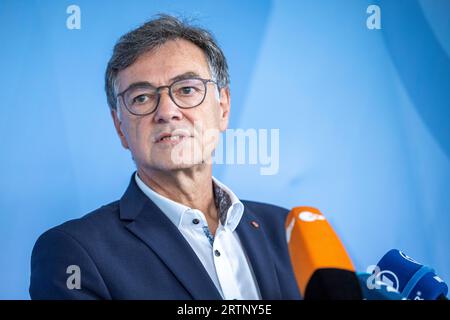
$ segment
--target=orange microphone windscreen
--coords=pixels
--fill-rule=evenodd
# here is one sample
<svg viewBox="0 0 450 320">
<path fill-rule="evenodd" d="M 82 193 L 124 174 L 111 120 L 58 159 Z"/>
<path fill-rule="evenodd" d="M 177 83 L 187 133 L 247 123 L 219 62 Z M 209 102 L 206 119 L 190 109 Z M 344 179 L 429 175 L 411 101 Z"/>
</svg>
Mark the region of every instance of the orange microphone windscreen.
<svg viewBox="0 0 450 320">
<path fill-rule="evenodd" d="M 289 251 L 296 279 L 302 295 L 305 294 L 306 287 L 313 273 L 317 270 L 327 268 L 333 268 L 351 271 L 355 271 L 351 260 L 339 238 L 320 211 L 311 207 L 296 207 L 291 210 L 286 220 L 286 228 Z"/>
</svg>

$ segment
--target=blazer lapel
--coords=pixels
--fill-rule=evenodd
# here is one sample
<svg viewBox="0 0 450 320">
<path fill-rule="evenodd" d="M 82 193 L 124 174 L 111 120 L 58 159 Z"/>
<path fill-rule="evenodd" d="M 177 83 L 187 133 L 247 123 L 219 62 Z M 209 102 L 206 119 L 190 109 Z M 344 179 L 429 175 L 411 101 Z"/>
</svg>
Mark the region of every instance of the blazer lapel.
<svg viewBox="0 0 450 320">
<path fill-rule="evenodd" d="M 265 235 L 264 231 L 264 227 L 261 223 L 249 209 L 245 208 L 242 218 L 236 230 L 237 231 L 242 244 L 248 256 L 255 274 L 260 291 L 262 299 L 267 300 L 276 300 L 281 299 L 281 293 L 278 279 L 273 261 L 273 257 L 270 253 L 268 245 L 268 240 Z"/>
<path fill-rule="evenodd" d="M 122 220 L 132 220 L 125 227 L 134 234 L 151 248 L 161 259 L 172 272 L 191 295 L 193 299 L 207 300 L 206 299 L 218 300 L 222 298 L 201 262 L 189 244 L 182 235 L 177 228 L 166 216 L 139 188 L 135 182 L 133 174 L 129 187 L 120 201 L 120 215 Z"/>
</svg>

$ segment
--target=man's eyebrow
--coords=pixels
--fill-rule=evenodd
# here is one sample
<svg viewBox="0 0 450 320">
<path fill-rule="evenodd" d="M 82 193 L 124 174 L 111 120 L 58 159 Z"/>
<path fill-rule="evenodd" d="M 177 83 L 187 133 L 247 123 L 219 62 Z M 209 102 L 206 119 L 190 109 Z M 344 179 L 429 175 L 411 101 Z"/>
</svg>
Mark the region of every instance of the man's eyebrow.
<svg viewBox="0 0 450 320">
<path fill-rule="evenodd" d="M 138 81 L 140 82 L 135 82 L 131 84 L 124 90 L 120 93 L 117 95 L 120 95 L 124 93 L 126 91 L 138 88 L 157 88 L 150 83 L 146 81 Z"/>
<path fill-rule="evenodd" d="M 150 83 L 151 82 L 145 81 L 138 81 L 140 82 L 135 82 L 129 85 L 126 89 L 122 91 L 119 95 L 126 91 L 138 88 L 150 88 L 154 89 L 158 88 Z M 198 73 L 191 71 L 189 71 L 182 74 L 176 76 L 170 79 L 170 83 L 181 80 L 192 78 L 198 78 L 200 77 Z"/>
<path fill-rule="evenodd" d="M 171 83 L 176 82 L 174 81 L 182 80 L 190 78 L 198 78 L 201 76 L 197 73 L 192 71 L 188 71 L 180 75 L 178 75 L 170 79 Z"/>
</svg>

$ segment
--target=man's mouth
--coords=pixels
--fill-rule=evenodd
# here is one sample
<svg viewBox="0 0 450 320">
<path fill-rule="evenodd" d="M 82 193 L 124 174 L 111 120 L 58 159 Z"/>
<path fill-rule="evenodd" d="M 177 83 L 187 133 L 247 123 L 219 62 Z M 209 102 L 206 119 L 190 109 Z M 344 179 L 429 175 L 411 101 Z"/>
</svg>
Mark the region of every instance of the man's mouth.
<svg viewBox="0 0 450 320">
<path fill-rule="evenodd" d="M 179 142 L 191 136 L 186 133 L 162 133 L 157 136 L 155 140 L 155 143 L 170 143 L 174 144 Z"/>
<path fill-rule="evenodd" d="M 185 136 L 175 135 L 173 136 L 166 136 L 159 139 L 158 142 L 165 141 L 178 141 L 184 138 L 185 138 Z"/>
</svg>

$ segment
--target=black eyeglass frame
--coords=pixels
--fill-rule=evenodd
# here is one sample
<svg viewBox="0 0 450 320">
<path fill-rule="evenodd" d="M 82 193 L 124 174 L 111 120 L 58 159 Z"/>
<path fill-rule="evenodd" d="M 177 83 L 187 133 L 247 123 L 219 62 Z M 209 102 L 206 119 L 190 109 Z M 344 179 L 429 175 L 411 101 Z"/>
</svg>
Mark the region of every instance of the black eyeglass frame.
<svg viewBox="0 0 450 320">
<path fill-rule="evenodd" d="M 156 94 L 158 95 L 158 99 L 156 103 L 154 108 L 148 112 L 144 113 L 137 113 L 132 111 L 128 106 L 125 100 L 124 95 L 127 91 L 134 88 L 130 87 L 126 89 L 120 93 L 116 95 L 116 101 L 120 97 L 127 111 L 134 115 L 139 116 L 145 116 L 154 113 L 157 109 L 159 105 L 161 94 L 162 89 L 167 88 L 169 96 L 173 103 L 178 107 L 182 109 L 189 109 L 194 108 L 202 104 L 206 97 L 207 93 L 208 83 L 215 83 L 220 91 L 217 81 L 210 79 L 205 79 L 197 77 L 189 77 L 191 78 L 180 79 L 173 82 L 169 85 L 161 86 L 156 88 Z M 203 84 L 205 89 L 203 97 L 199 103 L 193 106 L 187 107 L 180 106 L 175 100 L 172 93 L 172 87 L 177 83 L 184 81 L 188 81 L 189 80 L 200 80 Z"/>
</svg>

